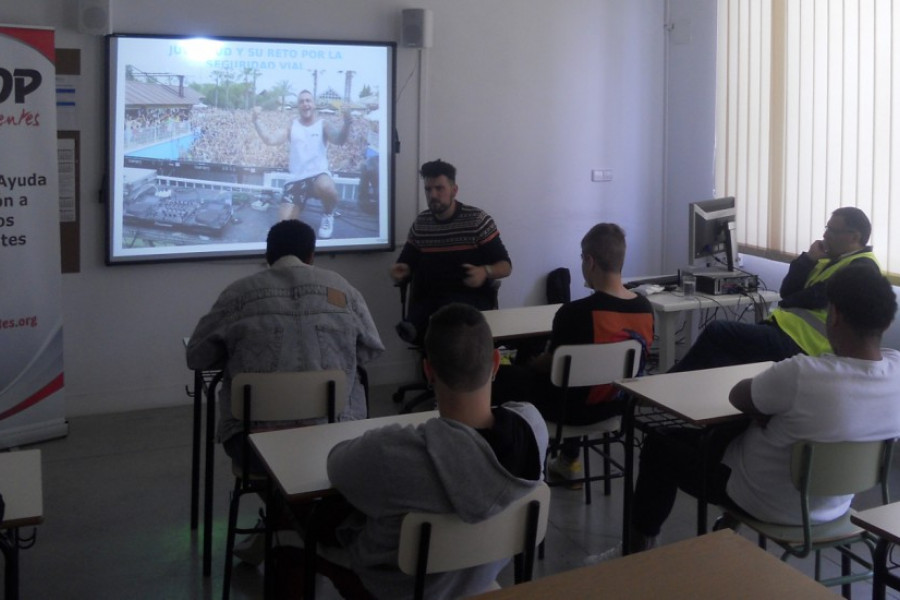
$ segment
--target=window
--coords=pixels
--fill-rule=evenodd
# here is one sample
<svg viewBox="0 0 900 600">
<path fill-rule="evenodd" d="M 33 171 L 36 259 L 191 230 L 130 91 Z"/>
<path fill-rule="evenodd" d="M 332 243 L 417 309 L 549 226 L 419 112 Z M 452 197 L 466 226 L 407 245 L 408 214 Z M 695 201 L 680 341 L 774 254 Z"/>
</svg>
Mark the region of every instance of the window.
<svg viewBox="0 0 900 600">
<path fill-rule="evenodd" d="M 866 212 L 873 224 L 871 243 L 880 262 L 896 282 L 900 280 L 900 237 L 893 241 L 889 232 L 900 230 L 900 6 L 892 7 L 892 0 L 718 0 L 716 194 L 736 196 L 738 202 L 741 251 L 784 261 L 802 252 L 821 235 L 831 212 L 841 206 L 855 205 Z"/>
</svg>

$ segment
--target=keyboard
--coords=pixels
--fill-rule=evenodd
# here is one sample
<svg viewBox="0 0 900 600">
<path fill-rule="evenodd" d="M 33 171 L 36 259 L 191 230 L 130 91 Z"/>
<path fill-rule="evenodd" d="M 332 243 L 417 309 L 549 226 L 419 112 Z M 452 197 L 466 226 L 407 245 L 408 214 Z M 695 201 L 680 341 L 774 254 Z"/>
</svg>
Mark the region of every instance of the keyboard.
<svg viewBox="0 0 900 600">
<path fill-rule="evenodd" d="M 679 277 L 678 274 L 666 275 L 629 280 L 623 284 L 626 289 L 632 289 L 644 285 L 654 285 L 664 288 L 668 286 L 677 286 L 679 283 Z"/>
</svg>

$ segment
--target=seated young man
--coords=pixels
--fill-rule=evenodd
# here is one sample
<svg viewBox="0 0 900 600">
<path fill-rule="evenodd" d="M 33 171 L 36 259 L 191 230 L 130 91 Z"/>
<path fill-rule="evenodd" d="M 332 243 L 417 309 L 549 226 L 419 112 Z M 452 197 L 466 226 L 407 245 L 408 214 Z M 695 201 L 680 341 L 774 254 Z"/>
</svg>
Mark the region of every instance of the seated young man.
<svg viewBox="0 0 900 600">
<path fill-rule="evenodd" d="M 834 353 L 813 357 L 800 354 L 777 363 L 755 377 L 738 382 L 730 392 L 730 403 L 753 419 L 748 423 L 716 430 L 707 448 L 707 492 L 711 503 L 734 504 L 760 520 L 793 525 L 801 524 L 799 493 L 791 482 L 790 469 L 792 445 L 798 441 L 871 441 L 900 436 L 900 403 L 896 394 L 900 386 L 900 351 L 881 347 L 882 335 L 893 320 L 898 305 L 889 280 L 867 267 L 848 266 L 831 276 L 826 289 L 828 302 L 826 332 Z M 678 488 L 695 494 L 701 478 L 699 438 L 696 431 L 679 434 L 682 445 L 672 442 L 669 434 L 648 436 L 640 456 L 640 469 L 635 491 L 630 552 L 652 548 L 672 508 Z M 842 515 L 848 508 L 853 496 L 811 498 L 810 514 L 814 523 L 826 522 Z"/>
<path fill-rule="evenodd" d="M 315 231 L 306 223 L 296 220 L 285 220 L 273 225 L 267 235 L 266 259 L 268 268 L 235 281 L 222 292 L 209 312 L 201 318 L 190 338 L 186 353 L 188 367 L 195 370 L 224 368 L 225 374 L 219 391 L 218 410 L 219 419 L 217 436 L 229 457 L 241 464 L 243 423 L 231 414 L 231 379 L 237 373 L 341 369 L 347 376 L 349 396 L 340 420 L 366 419 L 367 410 L 364 386 L 358 375 L 358 368 L 377 357 L 385 349 L 363 296 L 338 273 L 313 265 L 316 241 Z M 255 453 L 251 460 L 252 470 L 265 472 Z"/>
<path fill-rule="evenodd" d="M 354 509 L 335 531 L 340 550 L 359 582 L 348 581 L 346 572 L 334 583 L 346 597 L 374 597 L 394 600 L 413 596 L 413 578 L 402 573 L 396 563 L 402 518 L 409 512 L 455 513 L 467 522 L 478 522 L 491 516 L 530 491 L 541 480 L 544 455 L 548 439 L 545 423 L 536 409 L 527 403 L 508 403 L 496 408 L 491 407 L 491 380 L 499 365 L 499 352 L 494 349 L 490 329 L 479 310 L 459 303 L 444 306 L 432 315 L 425 339 L 426 356 L 423 369 L 434 389 L 440 416 L 417 427 L 386 426 L 337 445 L 328 456 L 328 475 L 333 485 Z M 431 575 L 427 578 L 425 596 L 429 598 L 458 598 L 485 591 L 507 561 L 464 570 Z"/>
<path fill-rule="evenodd" d="M 639 339 L 646 348 L 653 342 L 653 311 L 648 299 L 624 288 L 621 274 L 626 252 L 625 233 L 617 224 L 601 223 L 591 228 L 581 242 L 582 272 L 586 286 L 594 291 L 591 296 L 562 305 L 554 317 L 548 351 L 538 356 L 526 366 L 517 365 L 500 367 L 493 394 L 500 400 L 515 399 L 531 401 L 547 420 L 559 419 L 561 395 L 549 380 L 553 351 L 560 345 L 606 343 L 632 338 Z M 577 425 L 592 424 L 622 413 L 623 406 L 611 384 L 576 390 L 569 393 L 566 408 L 566 423 Z M 566 440 L 558 457 L 548 465 L 551 474 L 564 479 L 575 479 L 581 474 L 578 440 Z"/>
</svg>

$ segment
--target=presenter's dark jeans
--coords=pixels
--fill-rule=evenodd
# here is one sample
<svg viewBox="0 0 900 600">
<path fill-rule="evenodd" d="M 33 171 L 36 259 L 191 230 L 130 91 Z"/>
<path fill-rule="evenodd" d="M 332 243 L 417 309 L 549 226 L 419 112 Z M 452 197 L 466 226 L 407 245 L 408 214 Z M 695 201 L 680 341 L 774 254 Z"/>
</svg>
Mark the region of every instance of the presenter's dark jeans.
<svg viewBox="0 0 900 600">
<path fill-rule="evenodd" d="M 493 297 L 485 293 L 481 287 L 470 291 L 446 292 L 439 294 L 433 294 L 423 297 L 416 296 L 415 300 L 410 300 L 407 310 L 406 320 L 412 324 L 415 329 L 415 338 L 414 343 L 419 346 L 423 345 L 425 333 L 427 329 L 428 322 L 432 314 L 445 305 L 452 303 L 460 303 L 467 304 L 481 311 L 495 308 Z"/>
<path fill-rule="evenodd" d="M 696 341 L 683 358 L 667 372 L 680 372 L 765 361 L 779 361 L 801 353 L 801 348 L 773 322 L 766 322 L 755 324 L 726 321 L 713 321 L 704 328 Z"/>
<path fill-rule="evenodd" d="M 640 456 L 640 469 L 634 492 L 632 527 L 638 532 L 648 537 L 658 536 L 674 505 L 678 488 L 695 497 L 701 488 L 702 476 L 706 472 L 707 501 L 713 504 L 732 504 L 726 493 L 726 484 L 732 470 L 720 463 L 728 444 L 745 430 L 749 421 L 743 420 L 714 426 L 712 430 L 688 429 L 671 429 L 661 433 L 651 433 L 646 437 Z M 704 431 L 708 436 L 705 457 L 701 445 Z"/>
</svg>

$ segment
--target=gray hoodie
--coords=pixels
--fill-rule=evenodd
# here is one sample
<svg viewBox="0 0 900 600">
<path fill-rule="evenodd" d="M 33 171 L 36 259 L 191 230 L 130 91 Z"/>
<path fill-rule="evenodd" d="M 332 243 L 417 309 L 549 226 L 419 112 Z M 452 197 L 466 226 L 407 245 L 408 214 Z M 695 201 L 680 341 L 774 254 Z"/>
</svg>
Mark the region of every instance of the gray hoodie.
<svg viewBox="0 0 900 600">
<path fill-rule="evenodd" d="M 365 586 L 376 597 L 394 600 L 413 596 L 413 579 L 398 570 L 397 553 L 402 518 L 409 512 L 455 513 L 468 522 L 476 522 L 492 516 L 533 488 L 538 482 L 512 476 L 498 461 L 491 447 L 477 430 L 451 419 L 435 418 L 417 427 L 395 425 L 368 432 L 361 437 L 338 444 L 328 456 L 328 474 L 333 486 L 359 511 L 343 522 L 336 535 L 349 554 L 350 564 Z M 431 599 L 456 598 L 484 591 L 505 565 L 505 561 L 461 571 L 429 575 L 426 585 L 426 597 Z M 543 463 L 548 437 L 545 421 L 531 404 L 507 403 L 500 408 L 512 411 L 524 419 L 533 431 L 538 450 L 538 473 Z"/>
</svg>

